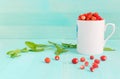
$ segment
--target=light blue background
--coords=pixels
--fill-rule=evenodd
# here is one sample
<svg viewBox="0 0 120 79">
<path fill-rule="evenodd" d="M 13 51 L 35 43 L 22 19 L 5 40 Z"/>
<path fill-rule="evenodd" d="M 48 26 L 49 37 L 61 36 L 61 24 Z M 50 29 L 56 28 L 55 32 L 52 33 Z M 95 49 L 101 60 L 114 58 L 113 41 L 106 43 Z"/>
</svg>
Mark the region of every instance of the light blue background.
<svg viewBox="0 0 120 79">
<path fill-rule="evenodd" d="M 28 37 L 35 38 L 39 38 L 39 36 L 41 36 L 40 38 L 50 38 L 50 36 L 53 36 L 53 38 L 69 38 L 74 39 L 76 34 L 75 35 L 75 31 L 72 30 L 75 30 L 76 25 L 76 21 L 77 17 L 79 14 L 91 11 L 94 12 L 99 12 L 102 17 L 106 19 L 107 22 L 111 22 L 116 24 L 116 31 L 114 35 L 111 39 L 115 40 L 120 39 L 120 34 L 119 36 L 120 28 L 120 23 L 119 25 L 120 18 L 119 16 L 120 12 L 119 8 L 120 2 L 119 0 L 1 0 L 0 3 L 0 26 L 4 26 L 9 28 L 25 26 L 34 28 L 34 30 L 29 30 L 29 32 L 27 32 L 31 35 L 25 36 L 24 37 L 25 33 L 23 33 L 23 37 L 30 38 Z M 66 32 L 68 34 L 67 29 L 65 31 L 59 32 L 57 31 L 60 29 L 52 31 L 55 27 L 62 28 L 68 28 L 70 35 L 66 35 L 65 36 Z M 39 29 L 39 33 L 38 31 L 37 34 L 32 35 L 32 34 L 29 33 L 33 33 L 35 32 L 35 27 L 37 31 L 37 27 L 44 28 L 50 28 L 47 30 Z M 0 38 L 7 38 L 6 34 L 10 35 L 7 32 L 4 36 L 4 33 Z M 106 35 L 108 35 L 110 31 L 107 31 Z M 44 33 L 44 34 L 46 33 L 47 36 L 46 37 L 42 34 Z M 19 30 L 15 29 L 17 30 L 11 30 L 16 32 Z M 9 29 L 6 31 L 10 31 Z M 5 31 L 6 30 L 3 30 L 1 31 Z M 49 33 L 49 35 L 47 35 L 47 34 Z M 48 32 L 50 31 L 50 33 Z M 17 37 L 17 34 L 16 35 Z"/>
</svg>

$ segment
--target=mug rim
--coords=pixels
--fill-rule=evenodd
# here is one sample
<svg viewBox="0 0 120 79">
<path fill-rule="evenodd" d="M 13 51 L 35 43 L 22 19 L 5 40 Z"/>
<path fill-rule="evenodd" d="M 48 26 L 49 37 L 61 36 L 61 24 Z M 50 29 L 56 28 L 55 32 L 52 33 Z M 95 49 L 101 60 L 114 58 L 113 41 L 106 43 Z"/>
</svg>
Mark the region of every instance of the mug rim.
<svg viewBox="0 0 120 79">
<path fill-rule="evenodd" d="M 79 22 L 99 22 L 106 21 L 104 19 L 102 20 L 76 20 Z"/>
</svg>

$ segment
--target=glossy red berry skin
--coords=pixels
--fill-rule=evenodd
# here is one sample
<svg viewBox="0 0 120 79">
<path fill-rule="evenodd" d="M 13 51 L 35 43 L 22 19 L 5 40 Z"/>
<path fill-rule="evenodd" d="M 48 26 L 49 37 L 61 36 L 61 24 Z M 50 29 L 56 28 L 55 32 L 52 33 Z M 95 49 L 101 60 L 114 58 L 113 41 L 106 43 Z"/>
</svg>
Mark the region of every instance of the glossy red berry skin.
<svg viewBox="0 0 120 79">
<path fill-rule="evenodd" d="M 93 16 L 92 15 L 91 20 L 97 20 L 97 18 Z"/>
<path fill-rule="evenodd" d="M 59 56 L 55 56 L 55 60 L 59 60 L 61 58 Z"/>
<path fill-rule="evenodd" d="M 104 55 L 99 58 L 103 61 L 106 61 L 107 57 Z"/>
<path fill-rule="evenodd" d="M 80 15 L 78 19 L 81 20 L 85 20 L 86 18 L 86 16 L 84 15 Z"/>
<path fill-rule="evenodd" d="M 77 64 L 78 62 L 78 58 L 73 58 L 72 61 L 73 64 Z"/>
<path fill-rule="evenodd" d="M 95 17 L 98 19 L 96 20 L 102 20 L 104 19 L 100 16 Z"/>
<path fill-rule="evenodd" d="M 93 54 L 92 56 L 91 54 L 90 59 L 93 60 L 94 58 Z"/>
<path fill-rule="evenodd" d="M 85 67 L 86 66 L 82 65 L 80 67 L 81 70 L 85 69 Z"/>
<path fill-rule="evenodd" d="M 91 18 L 93 14 L 91 13 L 93 12 L 89 12 L 88 14 L 87 12 L 87 18 Z"/>
<path fill-rule="evenodd" d="M 84 66 L 86 66 L 90 65 L 89 64 L 88 60 L 87 62 L 86 60 L 84 64 L 86 65 Z"/>
<path fill-rule="evenodd" d="M 100 17 L 99 20 L 103 20 L 104 19 Z"/>
<path fill-rule="evenodd" d="M 98 64 L 97 63 L 93 63 L 92 67 L 94 68 L 98 68 Z"/>
<path fill-rule="evenodd" d="M 87 14 L 87 16 L 86 20 L 91 20 L 92 16 L 92 14 Z"/>
<path fill-rule="evenodd" d="M 94 68 L 92 67 L 90 67 L 90 71 L 93 72 L 94 72 Z"/>
<path fill-rule="evenodd" d="M 51 63 L 49 62 L 51 61 L 49 57 L 47 57 L 43 60 L 47 63 Z"/>
<path fill-rule="evenodd" d="M 98 64 L 100 64 L 100 60 L 99 59 L 95 59 L 94 62 Z"/>
<path fill-rule="evenodd" d="M 80 59 L 81 62 L 84 62 L 85 60 L 84 56 L 83 58 L 82 56 Z"/>
<path fill-rule="evenodd" d="M 98 17 L 100 15 L 96 12 L 92 14 L 94 15 L 92 16 Z"/>
<path fill-rule="evenodd" d="M 82 14 L 86 17 L 87 17 L 87 14 Z"/>
</svg>

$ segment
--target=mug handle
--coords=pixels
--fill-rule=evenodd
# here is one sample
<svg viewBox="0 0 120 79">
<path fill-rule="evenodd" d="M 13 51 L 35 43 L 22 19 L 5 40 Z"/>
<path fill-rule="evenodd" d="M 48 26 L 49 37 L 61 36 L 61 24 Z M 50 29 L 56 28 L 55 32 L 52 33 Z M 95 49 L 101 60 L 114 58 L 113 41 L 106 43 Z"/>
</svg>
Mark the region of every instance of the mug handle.
<svg viewBox="0 0 120 79">
<path fill-rule="evenodd" d="M 112 31 L 110 35 L 105 39 L 105 44 L 107 40 L 108 41 L 109 38 L 110 40 L 110 37 L 114 34 L 115 30 L 115 24 L 111 23 L 107 23 L 105 26 L 105 30 L 108 26 L 112 26 Z"/>
</svg>

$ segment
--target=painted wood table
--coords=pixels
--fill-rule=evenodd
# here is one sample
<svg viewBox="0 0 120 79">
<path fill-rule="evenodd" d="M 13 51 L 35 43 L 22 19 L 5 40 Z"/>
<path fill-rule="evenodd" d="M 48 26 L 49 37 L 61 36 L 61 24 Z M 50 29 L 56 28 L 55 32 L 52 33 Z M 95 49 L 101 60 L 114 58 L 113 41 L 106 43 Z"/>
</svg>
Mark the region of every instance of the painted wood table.
<svg viewBox="0 0 120 79">
<path fill-rule="evenodd" d="M 55 57 L 54 51 L 56 50 L 48 50 L 41 52 L 37 53 L 31 52 L 27 53 L 23 53 L 20 57 L 15 58 L 11 58 L 5 53 L 9 50 L 20 48 L 26 47 L 25 46 L 24 42 L 27 41 L 32 41 L 38 43 L 44 43 L 46 44 L 48 40 L 53 41 L 58 43 L 63 42 L 71 43 L 69 42 L 75 43 L 75 40 L 59 39 L 0 39 L 0 79 L 120 79 L 120 61 L 119 63 L 120 57 L 120 41 L 118 40 L 111 40 L 107 42 L 106 47 L 110 47 L 115 49 L 117 51 L 107 52 L 103 52 L 103 54 L 97 55 L 94 57 L 98 58 L 102 55 L 106 55 L 107 57 L 107 61 L 103 62 L 101 62 L 99 68 L 92 72 L 89 71 L 89 67 L 87 67 L 83 70 L 80 70 L 80 65 L 84 64 L 80 62 L 77 64 L 72 64 L 71 61 L 73 57 L 75 57 L 79 58 L 83 56 L 90 62 L 92 62 L 92 60 L 89 60 L 89 56 L 85 55 L 82 55 L 77 52 L 76 49 L 68 49 L 70 50 L 66 53 L 60 55 L 60 60 L 58 61 L 54 60 L 54 55 Z M 50 57 L 51 59 L 51 63 L 48 64 L 44 63 L 44 58 L 46 57 Z"/>
</svg>

